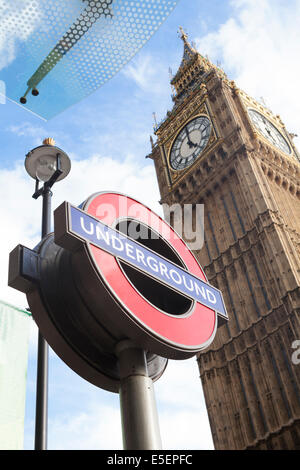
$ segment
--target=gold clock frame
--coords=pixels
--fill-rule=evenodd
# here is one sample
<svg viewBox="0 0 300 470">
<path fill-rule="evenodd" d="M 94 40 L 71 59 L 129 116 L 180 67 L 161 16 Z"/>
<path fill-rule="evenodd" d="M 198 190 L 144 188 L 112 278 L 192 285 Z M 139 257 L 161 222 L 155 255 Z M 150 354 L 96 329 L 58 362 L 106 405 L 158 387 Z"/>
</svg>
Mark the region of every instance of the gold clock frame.
<svg viewBox="0 0 300 470">
<path fill-rule="evenodd" d="M 164 143 L 161 145 L 164 145 L 164 150 L 166 157 L 166 162 L 172 185 L 176 182 L 176 183 L 185 175 L 191 171 L 195 166 L 202 159 L 203 155 L 207 153 L 212 147 L 218 139 L 218 135 L 216 127 L 212 117 L 205 103 L 204 102 L 196 112 L 179 124 L 181 125 L 175 129 L 171 137 Z M 185 126 L 191 121 L 197 118 L 202 116 L 208 118 L 211 124 L 211 131 L 208 142 L 202 152 L 190 166 L 186 168 L 179 170 L 174 170 L 170 163 L 170 156 L 173 145 L 178 135 Z"/>
</svg>

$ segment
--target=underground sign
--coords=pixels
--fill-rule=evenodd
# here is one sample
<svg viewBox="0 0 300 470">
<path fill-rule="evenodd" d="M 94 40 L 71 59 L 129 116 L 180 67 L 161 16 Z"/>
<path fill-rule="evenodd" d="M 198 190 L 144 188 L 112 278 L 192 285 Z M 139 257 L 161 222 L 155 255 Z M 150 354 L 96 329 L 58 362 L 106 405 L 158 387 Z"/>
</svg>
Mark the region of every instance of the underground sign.
<svg viewBox="0 0 300 470">
<path fill-rule="evenodd" d="M 65 202 L 55 210 L 55 243 L 65 249 L 74 253 L 85 253 L 84 263 L 89 263 L 94 275 L 98 279 L 97 290 L 94 283 L 89 292 L 92 305 L 98 299 L 98 317 L 108 331 L 122 331 L 124 336 L 133 340 L 144 349 L 168 358 L 181 359 L 190 357 L 207 347 L 212 341 L 216 332 L 218 318 L 222 323 L 228 319 L 221 292 L 209 284 L 201 267 L 185 243 L 165 221 L 144 205 L 132 198 L 111 192 L 94 194 L 78 208 Z M 89 278 L 84 278 L 80 282 L 89 285 Z"/>
<path fill-rule="evenodd" d="M 158 380 L 164 372 L 168 359 L 183 359 L 191 357 L 211 344 L 218 326 L 228 319 L 221 292 L 209 284 L 197 260 L 177 233 L 160 217 L 144 205 L 132 198 L 112 192 L 94 194 L 78 207 L 66 202 L 60 205 L 54 213 L 54 232 L 45 236 L 33 250 L 18 244 L 10 254 L 8 285 L 26 294 L 31 313 L 42 335 L 60 358 L 81 377 L 99 387 L 112 392 L 119 392 L 121 380 L 118 358 L 118 345 L 125 339 L 131 340 L 137 347 L 145 350 L 148 375 L 154 381 Z"/>
</svg>

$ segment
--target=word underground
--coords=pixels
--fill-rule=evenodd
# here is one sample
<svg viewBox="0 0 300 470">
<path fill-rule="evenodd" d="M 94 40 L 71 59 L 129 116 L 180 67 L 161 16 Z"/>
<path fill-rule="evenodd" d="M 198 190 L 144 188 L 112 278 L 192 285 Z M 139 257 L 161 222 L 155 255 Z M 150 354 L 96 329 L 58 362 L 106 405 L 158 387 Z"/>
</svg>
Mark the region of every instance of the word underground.
<svg viewBox="0 0 300 470">
<path fill-rule="evenodd" d="M 217 289 L 173 263 L 135 241 L 129 238 L 82 211 L 70 205 L 70 226 L 69 231 L 75 235 L 83 239 L 119 258 L 161 282 L 190 298 L 214 310 L 227 319 L 227 315 L 221 292 Z"/>
</svg>

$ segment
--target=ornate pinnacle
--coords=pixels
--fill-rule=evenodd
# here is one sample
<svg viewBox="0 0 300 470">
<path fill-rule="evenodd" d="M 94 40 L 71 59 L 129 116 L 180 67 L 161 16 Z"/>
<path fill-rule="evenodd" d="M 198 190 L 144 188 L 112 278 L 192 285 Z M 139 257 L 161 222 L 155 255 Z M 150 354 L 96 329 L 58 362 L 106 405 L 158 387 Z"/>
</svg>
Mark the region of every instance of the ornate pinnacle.
<svg viewBox="0 0 300 470">
<path fill-rule="evenodd" d="M 185 33 L 185 32 L 181 26 L 179 27 L 181 35 L 181 39 L 185 42 L 186 42 L 188 37 L 187 33 Z"/>
</svg>

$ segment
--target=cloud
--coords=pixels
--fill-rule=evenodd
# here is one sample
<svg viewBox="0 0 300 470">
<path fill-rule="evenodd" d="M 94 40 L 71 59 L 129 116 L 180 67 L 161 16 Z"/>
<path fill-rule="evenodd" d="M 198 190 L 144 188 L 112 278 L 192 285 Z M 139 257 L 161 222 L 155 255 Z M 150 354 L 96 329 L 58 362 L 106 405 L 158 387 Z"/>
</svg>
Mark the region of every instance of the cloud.
<svg viewBox="0 0 300 470">
<path fill-rule="evenodd" d="M 233 16 L 220 26 L 218 30 L 195 40 L 200 52 L 207 54 L 214 63 L 221 59 L 222 66 L 231 78 L 235 79 L 238 86 L 257 99 L 263 97 L 267 106 L 276 114 L 280 114 L 289 131 L 300 134 L 300 101 L 293 98 L 299 95 L 299 84 L 300 64 L 298 60 L 300 53 L 300 30 L 299 26 L 300 0 L 292 0 L 285 2 L 278 0 L 261 0 L 258 7 L 257 0 L 232 0 Z"/>
<path fill-rule="evenodd" d="M 199 373 L 197 363 L 195 358 L 182 361 L 169 361 L 165 373 L 155 384 L 155 392 L 159 413 L 159 420 L 162 440 L 164 449 L 192 449 L 211 450 L 213 447 L 211 435 Z"/>
<path fill-rule="evenodd" d="M 157 212 L 161 212 L 161 208 L 158 202 L 160 198 L 156 182 L 155 171 L 152 162 L 145 165 L 141 164 L 135 159 L 129 156 L 122 161 L 112 157 L 104 157 L 94 153 L 94 155 L 84 160 L 73 160 L 71 172 L 64 182 L 57 184 L 55 197 L 55 201 L 61 201 L 67 196 L 69 201 L 75 203 L 80 203 L 89 196 L 95 192 L 104 191 L 118 191 L 136 198 L 145 204 L 150 206 Z"/>
<path fill-rule="evenodd" d="M 107 450 L 114 449 L 123 449 L 122 442 L 120 414 L 120 409 L 105 405 L 98 404 L 88 408 L 86 412 L 82 412 L 77 414 L 65 414 L 59 415 L 49 421 L 49 427 L 52 431 L 49 435 L 49 447 L 52 450 L 98 450 L 103 449 Z"/>
<path fill-rule="evenodd" d="M 35 29 L 40 20 L 41 14 L 38 0 L 20 0 L 17 2 L 11 2 L 7 0 L 0 0 L 1 25 L 0 34 L 0 70 L 8 66 L 16 58 L 16 48 L 19 41 L 25 41 Z"/>
<path fill-rule="evenodd" d="M 31 144 L 33 146 L 39 146 L 43 140 L 43 138 L 48 134 L 44 127 L 33 125 L 29 122 L 26 121 L 19 124 L 15 124 L 8 126 L 5 130 L 13 134 L 18 137 L 30 138 Z"/>
<path fill-rule="evenodd" d="M 139 88 L 144 92 L 154 94 L 165 94 L 165 85 L 168 74 L 168 69 L 166 65 L 159 60 L 159 58 L 151 55 L 139 54 L 137 58 L 130 62 L 121 72 L 128 78 L 134 81 Z"/>
<path fill-rule="evenodd" d="M 163 449 L 172 450 L 180 449 L 183 450 L 213 450 L 213 448 L 210 429 L 207 423 L 207 416 L 205 406 L 193 411 L 186 409 L 186 407 L 174 409 L 173 412 L 169 410 L 163 410 L 160 414 L 160 426 L 162 439 Z M 201 385 L 199 381 L 198 388 L 201 391 Z M 189 381 L 190 377 L 185 378 Z"/>
<path fill-rule="evenodd" d="M 54 135 L 56 141 L 65 143 L 71 140 L 71 139 L 66 130 L 64 130 L 59 126 L 52 128 L 45 124 L 44 126 L 38 125 L 29 121 L 24 121 L 17 123 L 8 125 L 5 129 L 6 132 L 12 134 L 17 137 L 22 139 L 23 143 L 30 148 L 41 145 L 44 138 Z M 73 158 L 78 158 L 75 154 Z"/>
<path fill-rule="evenodd" d="M 28 122 L 24 122 L 18 125 L 11 125 L 5 130 L 14 134 L 19 137 L 21 136 L 40 137 L 40 135 L 45 133 L 45 131 L 42 127 L 34 126 L 30 123 Z"/>
</svg>

